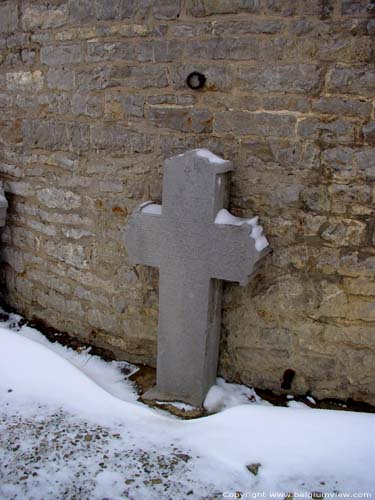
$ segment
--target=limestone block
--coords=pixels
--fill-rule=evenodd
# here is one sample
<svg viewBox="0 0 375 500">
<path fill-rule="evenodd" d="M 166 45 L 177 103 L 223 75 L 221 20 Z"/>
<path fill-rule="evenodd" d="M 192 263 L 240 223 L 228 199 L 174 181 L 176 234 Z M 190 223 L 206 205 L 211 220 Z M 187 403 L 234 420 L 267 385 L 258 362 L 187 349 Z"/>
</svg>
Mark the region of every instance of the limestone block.
<svg viewBox="0 0 375 500">
<path fill-rule="evenodd" d="M 296 118 L 292 115 L 284 115 L 269 113 L 255 113 L 239 111 L 220 112 L 216 116 L 214 124 L 214 129 L 215 133 L 230 133 L 236 135 L 257 135 L 263 137 L 284 137 L 293 134 L 296 121 Z"/>
<path fill-rule="evenodd" d="M 3 2 L 0 7 L 0 33 L 5 33 L 3 34 L 11 33 L 17 30 L 18 22 L 18 5 L 12 0 L 8 0 L 10 1 Z"/>
<path fill-rule="evenodd" d="M 44 80 L 43 76 L 41 71 L 37 70 L 32 72 L 30 71 L 21 71 L 17 72 L 7 73 L 6 77 L 7 81 L 7 89 L 14 91 L 38 91 L 42 89 Z"/>
<path fill-rule="evenodd" d="M 375 145 L 375 121 L 371 121 L 363 127 L 362 131 L 363 131 L 364 138 L 366 142 L 372 145 Z"/>
<path fill-rule="evenodd" d="M 239 73 L 239 80 L 240 86 L 243 90 L 254 91 L 263 93 L 292 91 L 301 94 L 314 94 L 318 92 L 321 85 L 321 69 L 318 65 L 305 63 L 307 64 L 300 64 L 255 68 L 240 68 Z"/>
<path fill-rule="evenodd" d="M 50 208 L 57 208 L 68 211 L 69 210 L 79 208 L 81 204 L 81 197 L 72 192 L 52 187 L 44 188 L 37 191 L 36 195 L 39 201 L 45 205 Z"/>
<path fill-rule="evenodd" d="M 47 74 L 47 83 L 48 87 L 52 89 L 63 90 L 68 91 L 74 88 L 75 77 L 74 73 L 66 68 L 60 69 L 62 68 L 51 68 Z"/>
<path fill-rule="evenodd" d="M 197 133 L 210 132 L 212 129 L 212 114 L 206 110 L 197 110 L 189 108 L 170 108 L 162 106 L 164 107 L 151 107 L 146 113 L 147 118 L 158 127 L 164 127 L 183 132 L 193 132 Z"/>
<path fill-rule="evenodd" d="M 181 4 L 180 0 L 155 0 L 153 3 L 153 14 L 156 19 L 164 19 L 169 20 L 178 18 L 180 10 L 180 4 Z"/>
<path fill-rule="evenodd" d="M 328 84 L 328 91 L 333 92 L 340 92 L 346 94 L 360 94 L 369 97 L 373 97 L 375 90 L 375 71 L 368 68 L 337 67 L 333 69 L 329 77 Z"/>
<path fill-rule="evenodd" d="M 321 238 L 330 243 L 336 246 L 359 246 L 363 242 L 367 226 L 363 222 L 352 219 L 340 219 L 336 220 L 329 220 L 327 225 L 321 233 Z"/>
<path fill-rule="evenodd" d="M 310 118 L 310 117 L 300 121 L 298 125 L 298 132 L 301 137 L 307 139 L 318 139 L 324 142 L 336 144 L 341 143 L 345 144 L 354 142 L 355 129 L 353 123 L 347 120 L 339 118 L 329 122 L 324 121 L 314 117 Z"/>
<path fill-rule="evenodd" d="M 56 66 L 64 64 L 70 64 L 77 63 L 81 62 L 82 58 L 82 50 L 80 44 L 68 44 L 66 45 L 58 45 L 48 46 L 42 47 L 40 54 L 41 62 L 52 66 Z"/>
<path fill-rule="evenodd" d="M 22 25 L 25 30 L 30 30 L 56 28 L 66 24 L 68 17 L 68 6 L 65 4 L 58 6 L 54 6 L 50 4 L 45 5 L 29 5 L 24 8 L 22 14 Z"/>
<path fill-rule="evenodd" d="M 357 165 L 358 171 L 358 175 L 366 180 L 371 181 L 375 180 L 375 148 L 363 148 L 355 154 L 354 158 Z"/>
</svg>

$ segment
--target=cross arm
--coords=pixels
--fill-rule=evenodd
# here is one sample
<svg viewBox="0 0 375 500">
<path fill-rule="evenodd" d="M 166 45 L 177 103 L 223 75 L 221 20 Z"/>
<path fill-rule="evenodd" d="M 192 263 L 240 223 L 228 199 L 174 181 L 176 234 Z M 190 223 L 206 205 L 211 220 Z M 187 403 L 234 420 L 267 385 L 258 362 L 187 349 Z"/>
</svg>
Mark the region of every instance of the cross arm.
<svg viewBox="0 0 375 500">
<path fill-rule="evenodd" d="M 160 214 L 143 211 L 144 204 L 137 208 L 130 217 L 124 235 L 124 241 L 128 254 L 129 263 L 132 265 L 141 264 L 156 267 L 160 267 L 163 252 L 162 243 L 162 217 Z"/>
<path fill-rule="evenodd" d="M 249 279 L 256 271 L 260 260 L 271 251 L 269 246 L 260 251 L 255 248 L 255 240 L 250 236 L 251 228 L 248 224 L 237 225 L 225 224 L 214 224 L 212 227 L 212 239 L 213 243 L 210 261 L 211 272 L 211 276 L 218 279 L 237 282 L 244 286 L 248 283 Z"/>
</svg>

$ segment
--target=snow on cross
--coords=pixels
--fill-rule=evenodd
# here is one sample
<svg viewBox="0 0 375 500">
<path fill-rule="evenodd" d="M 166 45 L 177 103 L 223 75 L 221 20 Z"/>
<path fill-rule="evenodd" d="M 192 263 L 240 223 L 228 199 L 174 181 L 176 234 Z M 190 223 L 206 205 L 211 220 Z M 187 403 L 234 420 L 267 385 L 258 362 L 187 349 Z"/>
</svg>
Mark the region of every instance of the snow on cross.
<svg viewBox="0 0 375 500">
<path fill-rule="evenodd" d="M 270 250 L 256 218 L 248 220 L 235 217 L 226 211 L 229 195 L 229 183 L 228 174 L 233 168 L 231 162 L 221 159 L 207 150 L 193 150 L 164 161 L 163 206 L 149 202 L 141 205 L 131 216 L 125 232 L 125 241 L 130 263 L 159 267 L 159 314 L 157 368 L 157 385 L 142 396 L 144 400 L 182 401 L 197 406 L 201 405 L 208 390 L 215 382 L 217 369 L 221 316 L 222 280 L 235 281 L 244 286 L 256 269 L 257 262 Z"/>
</svg>

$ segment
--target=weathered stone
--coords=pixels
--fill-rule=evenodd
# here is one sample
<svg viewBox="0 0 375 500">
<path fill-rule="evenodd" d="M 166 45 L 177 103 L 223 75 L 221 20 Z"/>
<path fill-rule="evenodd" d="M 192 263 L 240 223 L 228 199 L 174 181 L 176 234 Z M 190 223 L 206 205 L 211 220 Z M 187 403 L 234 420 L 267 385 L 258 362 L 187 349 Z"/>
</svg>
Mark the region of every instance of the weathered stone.
<svg viewBox="0 0 375 500">
<path fill-rule="evenodd" d="M 304 189 L 301 194 L 301 198 L 304 204 L 306 209 L 318 212 L 328 212 L 330 208 L 330 203 L 328 191 L 324 185 L 320 187 L 313 187 Z"/>
<path fill-rule="evenodd" d="M 40 57 L 42 63 L 54 66 L 65 64 L 72 64 L 81 62 L 82 58 L 82 50 L 80 45 L 76 44 L 65 44 L 67 45 L 62 45 L 46 46 L 41 48 Z"/>
<path fill-rule="evenodd" d="M 117 94 L 106 94 L 105 99 L 105 114 L 113 119 L 117 118 L 138 117 L 143 117 L 143 113 L 144 105 L 145 98 L 140 95 L 127 95 L 121 94 L 115 93 Z"/>
<path fill-rule="evenodd" d="M 113 87 L 124 87 L 140 89 L 153 88 L 162 88 L 168 86 L 168 81 L 165 67 L 153 66 L 147 66 L 143 68 L 136 66 L 114 66 L 110 67 L 97 68 L 93 71 L 87 71 L 78 74 L 78 84 L 81 89 L 85 91 L 90 90 L 96 90 Z"/>
<path fill-rule="evenodd" d="M 16 34 L 8 36 L 6 40 L 6 44 L 7 48 L 20 48 L 24 45 L 28 45 L 29 41 L 29 37 L 27 34 L 23 33 L 16 33 Z"/>
<path fill-rule="evenodd" d="M 91 304 L 93 303 L 97 303 L 101 304 L 106 307 L 110 306 L 109 305 L 109 301 L 107 297 L 86 289 L 80 286 L 77 286 L 74 291 L 74 296 L 84 300 Z"/>
<path fill-rule="evenodd" d="M 18 5 L 12 0 L 4 2 L 0 5 L 0 33 L 11 33 L 16 31 L 18 26 Z"/>
<path fill-rule="evenodd" d="M 23 170 L 15 165 L 12 165 L 4 163 L 0 163 L 0 172 L 3 173 L 10 175 L 13 177 L 17 177 L 19 178 L 23 177 Z"/>
<path fill-rule="evenodd" d="M 189 23 L 185 23 L 179 22 L 180 23 L 170 26 L 171 34 L 175 37 L 195 37 L 204 35 L 208 35 L 212 33 L 212 22 Z"/>
<path fill-rule="evenodd" d="M 229 133 L 243 135 L 254 135 L 270 137 L 284 137 L 293 133 L 296 121 L 296 118 L 292 115 L 284 115 L 269 113 L 254 113 L 237 111 L 217 113 L 214 123 L 214 129 L 215 133 Z"/>
<path fill-rule="evenodd" d="M 333 184 L 330 188 L 332 203 L 331 210 L 335 213 L 339 213 L 343 214 L 357 209 L 357 207 L 362 207 L 367 210 L 372 210 L 368 207 L 372 204 L 373 191 L 371 187 L 366 184 L 357 185 L 337 184 Z"/>
<path fill-rule="evenodd" d="M 375 94 L 375 71 L 367 68 L 359 69 L 361 68 L 346 68 L 334 68 L 331 73 L 328 80 L 328 91 L 333 92 L 339 92 L 347 94 L 360 94 L 364 96 L 371 97 Z"/>
<path fill-rule="evenodd" d="M 353 124 L 349 121 L 338 119 L 328 121 L 324 121 L 314 117 L 315 118 L 306 118 L 298 122 L 298 132 L 302 138 L 318 140 L 327 143 L 335 143 L 333 144 L 342 143 L 353 143 L 355 131 Z"/>
<path fill-rule="evenodd" d="M 276 19 L 277 20 L 269 19 L 260 19 L 256 20 L 246 21 L 241 20 L 235 21 L 231 21 L 215 22 L 212 27 L 213 29 L 213 34 L 218 36 L 248 34 L 257 34 L 261 33 L 274 34 L 280 32 L 284 26 L 283 21 Z"/>
<path fill-rule="evenodd" d="M 48 4 L 44 4 L 40 5 L 29 5 L 24 8 L 22 14 L 22 25 L 24 30 L 28 30 L 56 28 L 64 25 L 68 19 L 68 6 L 65 4 L 55 6 Z"/>
<path fill-rule="evenodd" d="M 46 293 L 39 291 L 36 294 L 36 299 L 38 303 L 44 307 L 53 309 L 59 311 L 64 311 L 64 314 L 76 316 L 80 318 L 84 314 L 81 305 L 76 301 L 67 299 L 63 296 L 57 293 L 52 290 L 48 290 L 50 292 Z"/>
<path fill-rule="evenodd" d="M 90 309 L 87 316 L 89 324 L 94 327 L 102 330 L 106 332 L 110 332 L 119 335 L 121 332 L 121 327 L 120 323 L 115 315 L 104 312 L 97 309 Z"/>
<path fill-rule="evenodd" d="M 146 152 L 151 150 L 151 144 L 145 135 L 130 131 L 125 127 L 117 125 L 117 126 L 108 127 L 96 126 L 91 127 L 91 133 L 90 131 L 92 145 L 96 148 L 137 152 Z"/>
<path fill-rule="evenodd" d="M 180 108 L 156 107 L 156 106 L 146 110 L 146 117 L 158 127 L 164 127 L 183 132 L 192 132 L 196 133 L 209 132 L 212 130 L 212 124 L 213 118 L 211 113 L 206 110 L 197 110 L 190 108 Z"/>
<path fill-rule="evenodd" d="M 372 121 L 365 125 L 362 130 L 363 134 L 365 140 L 368 144 L 375 145 L 375 121 Z"/>
<path fill-rule="evenodd" d="M 84 247 L 75 243 L 56 243 L 50 240 L 45 243 L 44 250 L 46 254 L 57 259 L 57 260 L 61 261 L 78 268 L 84 268 L 88 267 L 88 262 L 85 253 Z"/>
<path fill-rule="evenodd" d="M 254 13 L 258 12 L 260 8 L 260 3 L 256 0 L 192 0 L 188 0 L 187 5 L 187 9 L 190 14 L 197 17 L 215 14 L 222 14 L 235 13 L 239 11 L 242 11 Z"/>
<path fill-rule="evenodd" d="M 143 7 L 142 2 L 137 2 L 133 0 L 113 0 L 110 2 L 104 2 L 101 0 L 94 0 L 94 6 L 97 19 L 102 20 L 122 19 L 134 16 L 139 13 L 143 13 Z"/>
<path fill-rule="evenodd" d="M 25 120 L 22 125 L 22 132 L 25 144 L 30 147 L 39 147 L 53 150 L 66 148 L 70 149 L 87 150 L 89 137 L 89 129 L 88 125 L 80 124 L 75 124 L 52 122 L 45 122 Z"/>
<path fill-rule="evenodd" d="M 258 475 L 259 469 L 261 466 L 261 464 L 259 463 L 253 463 L 251 464 L 246 466 L 246 467 L 250 473 L 251 472 L 254 476 Z"/>
<path fill-rule="evenodd" d="M 362 222 L 351 219 L 340 219 L 335 221 L 329 220 L 326 228 L 321 232 L 321 238 L 330 243 L 336 246 L 360 246 L 363 241 L 366 231 L 366 224 Z"/>
<path fill-rule="evenodd" d="M 375 33 L 375 19 L 371 19 L 368 21 L 367 28 L 367 33 L 371 36 L 373 36 Z"/>
<path fill-rule="evenodd" d="M 345 317 L 351 320 L 363 320 L 364 317 L 368 321 L 375 321 L 375 310 L 374 303 L 373 299 L 369 298 L 365 299 L 360 297 L 354 297 L 354 296 L 350 298 L 347 310 L 345 312 Z"/>
<path fill-rule="evenodd" d="M 23 273 L 25 269 L 24 261 L 22 252 L 15 249 L 9 246 L 7 246 L 2 248 L 0 256 L 2 261 L 5 262 L 12 267 L 15 272 L 19 273 Z"/>
<path fill-rule="evenodd" d="M 91 0 L 69 0 L 69 5 L 70 19 L 73 23 L 83 21 L 87 22 L 93 19 L 95 13 L 94 8 L 94 2 Z"/>
<path fill-rule="evenodd" d="M 178 60 L 181 56 L 184 46 L 179 40 L 154 40 L 150 41 L 143 41 L 137 45 L 137 60 L 141 62 L 170 62 Z"/>
<path fill-rule="evenodd" d="M 41 71 L 37 70 L 33 72 L 27 71 L 23 71 L 8 73 L 6 74 L 7 86 L 8 89 L 14 91 L 37 92 L 43 88 L 44 79 Z"/>
<path fill-rule="evenodd" d="M 318 65 L 312 64 L 293 64 L 295 65 L 276 66 L 272 66 L 264 68 L 240 68 L 238 73 L 240 88 L 253 91 L 264 93 L 275 91 L 290 92 L 294 92 L 314 95 L 319 91 L 321 84 L 321 70 Z"/>
<path fill-rule="evenodd" d="M 87 49 L 87 61 L 90 62 L 104 61 L 109 60 L 113 61 L 122 60 L 130 61 L 136 59 L 136 55 L 135 46 L 128 42 L 102 43 L 104 42 L 88 42 Z"/>
<path fill-rule="evenodd" d="M 312 102 L 312 110 L 321 113 L 336 115 L 358 116 L 363 117 L 370 117 L 372 110 L 372 104 L 370 101 L 358 100 L 335 97 L 321 97 L 317 100 Z"/>
<path fill-rule="evenodd" d="M 178 18 L 180 11 L 180 0 L 154 0 L 152 9 L 155 19 L 165 19 L 169 20 Z"/>
<path fill-rule="evenodd" d="M 338 263 L 338 271 L 341 275 L 348 276 L 364 276 L 375 277 L 375 257 L 371 256 L 363 258 L 359 256 L 358 252 L 354 252 L 352 253 L 341 257 Z"/>
<path fill-rule="evenodd" d="M 375 296 L 375 281 L 362 277 L 356 278 L 344 278 L 343 282 L 343 286 L 348 293 L 354 295 Z"/>
<path fill-rule="evenodd" d="M 320 231 L 320 229 L 324 223 L 325 223 L 327 218 L 324 216 L 308 214 L 304 214 L 303 218 L 302 219 L 303 228 L 303 232 L 305 236 L 315 236 L 319 235 Z"/>
<path fill-rule="evenodd" d="M 119 20 L 133 16 L 141 16 L 146 12 L 143 4 L 133 0 L 112 0 L 109 2 L 104 2 L 101 0 L 70 0 L 69 4 L 70 8 L 70 15 L 73 22 L 82 22 L 92 21 L 93 19 L 104 20 Z"/>
<path fill-rule="evenodd" d="M 30 197 L 34 195 L 34 187 L 29 182 L 25 181 L 17 180 L 19 181 L 7 181 L 6 184 L 6 191 L 8 191 L 13 194 L 26 197 Z"/>
<path fill-rule="evenodd" d="M 277 110 L 275 111 L 283 110 L 290 111 L 296 111 L 304 113 L 308 112 L 310 108 L 310 104 L 304 97 L 288 96 L 272 96 L 270 97 L 266 95 L 263 98 L 263 106 L 265 110 Z"/>
<path fill-rule="evenodd" d="M 341 9 L 341 13 L 344 15 L 366 15 L 367 13 L 368 2 L 361 0 L 342 0 Z"/>
<path fill-rule="evenodd" d="M 36 50 L 34 49 L 23 49 L 21 52 L 21 60 L 24 65 L 28 65 L 30 66 L 35 63 L 36 59 Z"/>
<path fill-rule="evenodd" d="M 56 236 L 57 232 L 55 227 L 48 225 L 42 223 L 38 221 L 31 220 L 27 222 L 27 225 L 38 233 L 38 232 L 44 234 L 48 236 Z"/>
<path fill-rule="evenodd" d="M 95 234 L 93 232 L 85 229 L 67 228 L 68 229 L 62 228 L 61 229 L 62 233 L 66 236 L 66 238 L 77 240 L 87 237 L 91 237 Z"/>
<path fill-rule="evenodd" d="M 34 268 L 29 268 L 27 271 L 27 277 L 33 281 L 43 285 L 47 278 L 49 287 L 58 292 L 64 295 L 69 295 L 71 292 L 71 286 L 63 281 L 62 282 L 61 278 L 47 272 Z"/>
<path fill-rule="evenodd" d="M 105 192 L 118 193 L 123 192 L 124 188 L 122 184 L 122 183 L 109 180 L 105 180 L 107 181 L 100 181 L 99 184 L 99 189 L 101 192 Z"/>
<path fill-rule="evenodd" d="M 333 37 L 322 43 L 319 47 L 319 52 L 318 56 L 320 60 L 336 62 L 338 60 L 349 63 L 364 63 L 372 61 L 373 53 L 372 42 L 370 37 L 351 37 L 345 36 L 341 38 L 337 37 Z"/>
<path fill-rule="evenodd" d="M 365 179 L 371 181 L 375 179 L 375 148 L 364 148 L 355 154 L 355 162 L 357 165 L 359 175 Z"/>
<path fill-rule="evenodd" d="M 260 56 L 260 44 L 258 40 L 254 38 L 211 38 L 206 40 L 192 40 L 188 46 L 185 46 L 185 53 L 189 60 L 212 60 L 222 60 L 227 58 L 235 60 L 257 60 Z"/>
<path fill-rule="evenodd" d="M 338 147 L 325 150 L 323 154 L 322 162 L 328 174 L 334 181 L 343 182 L 348 182 L 356 177 L 356 170 L 354 164 L 354 152 L 351 148 L 343 147 Z"/>
<path fill-rule="evenodd" d="M 69 210 L 79 208 L 81 204 L 81 197 L 70 191 L 65 191 L 57 188 L 51 187 L 47 187 L 49 188 L 44 188 L 37 191 L 36 195 L 39 201 L 50 208 L 56 208 L 64 210 Z"/>
<path fill-rule="evenodd" d="M 97 118 L 103 115 L 104 109 L 102 97 L 97 95 L 80 92 L 74 94 L 72 101 L 72 113 L 75 115 L 85 115 L 93 118 Z"/>
<path fill-rule="evenodd" d="M 68 91 L 74 89 L 75 80 L 75 76 L 73 72 L 69 70 L 64 68 L 60 69 L 61 68 L 54 69 L 51 68 L 47 74 L 47 84 L 49 88 L 54 89 Z"/>
</svg>

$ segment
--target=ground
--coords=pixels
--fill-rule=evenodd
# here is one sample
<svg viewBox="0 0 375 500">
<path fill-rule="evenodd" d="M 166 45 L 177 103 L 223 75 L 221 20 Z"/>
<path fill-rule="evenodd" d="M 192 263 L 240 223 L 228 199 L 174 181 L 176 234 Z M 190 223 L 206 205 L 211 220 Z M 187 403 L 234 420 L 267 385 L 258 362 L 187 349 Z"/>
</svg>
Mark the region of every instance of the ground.
<svg viewBox="0 0 375 500">
<path fill-rule="evenodd" d="M 124 362 L 106 362 L 86 350 L 79 352 L 49 341 L 37 331 L 27 326 L 20 326 L 20 317 L 12 315 L 0 324 L 0 499 L 40 500 L 51 499 L 103 500 L 161 498 L 185 499 L 233 498 L 242 494 L 244 498 L 282 498 L 321 497 L 323 493 L 330 498 L 370 498 L 375 495 L 375 439 L 374 434 L 375 414 L 313 409 L 291 400 L 288 408 L 275 407 L 259 398 L 251 388 L 226 383 L 219 379 L 205 401 L 206 411 L 212 415 L 192 420 L 182 420 L 160 410 L 147 407 L 139 401 L 137 392 L 129 377 L 136 368 Z"/>
</svg>

